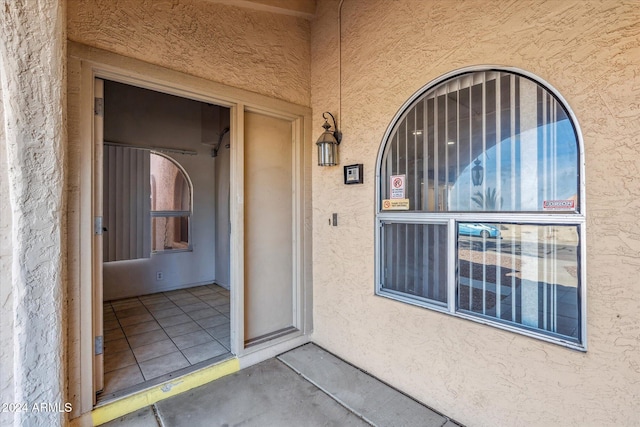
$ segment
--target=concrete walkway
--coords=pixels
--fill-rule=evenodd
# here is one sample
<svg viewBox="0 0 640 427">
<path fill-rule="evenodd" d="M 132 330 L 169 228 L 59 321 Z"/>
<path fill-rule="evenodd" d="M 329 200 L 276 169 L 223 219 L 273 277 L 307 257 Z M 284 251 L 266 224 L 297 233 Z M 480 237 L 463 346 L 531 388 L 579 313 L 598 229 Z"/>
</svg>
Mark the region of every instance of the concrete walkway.
<svg viewBox="0 0 640 427">
<path fill-rule="evenodd" d="M 457 424 L 312 344 L 307 344 L 279 356 L 166 400 L 162 401 L 104 425 L 108 427 L 118 426 L 147 427 L 276 426 L 394 426 L 456 427 Z"/>
</svg>

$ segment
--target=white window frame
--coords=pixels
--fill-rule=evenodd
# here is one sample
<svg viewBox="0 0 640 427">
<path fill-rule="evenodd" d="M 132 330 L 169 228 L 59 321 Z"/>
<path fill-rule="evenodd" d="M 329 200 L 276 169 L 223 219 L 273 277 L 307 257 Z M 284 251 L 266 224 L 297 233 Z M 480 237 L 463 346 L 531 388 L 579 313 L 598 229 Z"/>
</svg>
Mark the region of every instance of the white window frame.
<svg viewBox="0 0 640 427">
<path fill-rule="evenodd" d="M 586 315 L 587 311 L 586 252 L 585 184 L 584 146 L 582 136 L 577 119 L 564 98 L 549 84 L 537 76 L 516 68 L 489 65 L 463 68 L 448 73 L 426 84 L 405 102 L 391 121 L 381 141 L 376 164 L 375 213 L 375 294 L 382 297 L 425 308 L 501 329 L 581 351 L 587 351 L 587 326 Z M 445 81 L 466 73 L 484 71 L 495 71 L 515 73 L 532 80 L 555 96 L 565 109 L 574 127 L 578 144 L 579 202 L 579 213 L 560 214 L 521 212 L 492 213 L 488 212 L 414 212 L 382 211 L 381 196 L 385 177 L 382 176 L 382 163 L 387 143 L 398 125 L 407 113 L 424 94 Z M 516 325 L 503 323 L 486 317 L 480 317 L 457 311 L 456 284 L 457 237 L 456 226 L 460 222 L 491 223 L 504 223 L 545 226 L 550 225 L 576 226 L 579 236 L 579 278 L 579 317 L 580 330 L 578 342 L 568 340 Z M 382 231 L 385 222 L 415 224 L 447 224 L 447 302 L 445 306 L 428 303 L 400 292 L 386 290 L 382 288 L 383 267 Z"/>
</svg>

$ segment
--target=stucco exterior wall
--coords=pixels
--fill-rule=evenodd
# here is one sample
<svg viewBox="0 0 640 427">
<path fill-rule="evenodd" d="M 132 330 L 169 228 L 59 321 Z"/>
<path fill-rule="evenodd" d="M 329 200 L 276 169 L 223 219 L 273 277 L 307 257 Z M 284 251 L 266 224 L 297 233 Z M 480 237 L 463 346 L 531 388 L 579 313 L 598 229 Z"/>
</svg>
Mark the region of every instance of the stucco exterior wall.
<svg viewBox="0 0 640 427">
<path fill-rule="evenodd" d="M 1 204 L 0 209 L 0 280 L 2 284 L 0 288 L 0 365 L 3 370 L 0 382 L 0 402 L 14 402 L 13 377 L 13 312 L 12 289 L 10 285 L 12 280 L 11 210 L 7 204 Z M 0 89 L 0 138 L 0 165 L 7 165 L 6 142 L 4 132 L 4 110 L 2 100 L 2 93 Z M 8 168 L 0 167 L 0 200 L 9 200 Z M 13 414 L 3 411 L 0 415 L 0 424 L 8 425 L 12 422 Z"/>
<path fill-rule="evenodd" d="M 61 0 L 41 0 L 37 8 L 14 2 L 6 3 L 0 16 L 0 54 L 3 114 L 0 150 L 4 153 L 0 156 L 2 209 L 0 224 L 0 242 L 2 246 L 0 270 L 2 332 L 0 339 L 2 368 L 0 393 L 0 402 L 8 404 L 14 402 L 27 405 L 27 410 L 3 410 L 1 425 L 40 426 L 63 425 L 65 411 L 33 411 L 33 404 L 64 405 L 65 392 L 64 331 L 65 327 L 64 268 L 65 215 L 64 192 L 64 142 L 66 138 L 65 107 L 65 2 Z"/>
<path fill-rule="evenodd" d="M 312 29 L 312 107 L 314 111 L 313 139 L 321 134 L 321 111 L 337 113 L 343 137 L 340 168 L 313 168 L 314 341 L 438 410 L 469 426 L 556 425 L 640 425 L 640 281 L 640 236 L 636 228 L 640 188 L 636 177 L 640 166 L 640 83 L 636 72 L 640 63 L 640 10 L 636 1 L 483 1 L 353 0 L 343 2 L 340 66 L 338 1 L 320 1 Z M 385 130 L 402 104 L 426 83 L 452 70 L 483 63 L 516 67 L 541 77 L 562 94 L 579 120 L 585 145 L 587 226 L 587 353 L 583 353 L 501 330 L 374 296 L 374 194 L 376 157 Z M 343 185 L 342 165 L 364 162 L 364 185 Z M 327 225 L 333 211 L 339 214 L 339 227 Z"/>
<path fill-rule="evenodd" d="M 71 40 L 228 85 L 306 106 L 310 104 L 310 36 L 309 21 L 303 18 L 260 11 L 200 0 L 163 1 L 149 0 L 111 0 L 98 2 L 77 0 L 68 0 L 68 38 Z"/>
</svg>

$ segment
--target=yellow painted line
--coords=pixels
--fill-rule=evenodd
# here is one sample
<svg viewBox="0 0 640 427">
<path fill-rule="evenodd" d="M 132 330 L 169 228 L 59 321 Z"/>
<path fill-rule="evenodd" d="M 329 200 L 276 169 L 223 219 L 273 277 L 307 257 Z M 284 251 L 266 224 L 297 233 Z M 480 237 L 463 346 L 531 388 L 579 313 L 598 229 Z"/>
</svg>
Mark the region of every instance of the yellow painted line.
<svg viewBox="0 0 640 427">
<path fill-rule="evenodd" d="M 92 419 L 94 427 L 105 423 L 153 404 L 157 402 L 168 398 L 200 386 L 219 378 L 237 372 L 240 368 L 240 364 L 238 359 L 234 358 L 206 368 L 197 371 L 167 382 L 158 385 L 151 388 L 96 408 L 91 413 Z"/>
</svg>

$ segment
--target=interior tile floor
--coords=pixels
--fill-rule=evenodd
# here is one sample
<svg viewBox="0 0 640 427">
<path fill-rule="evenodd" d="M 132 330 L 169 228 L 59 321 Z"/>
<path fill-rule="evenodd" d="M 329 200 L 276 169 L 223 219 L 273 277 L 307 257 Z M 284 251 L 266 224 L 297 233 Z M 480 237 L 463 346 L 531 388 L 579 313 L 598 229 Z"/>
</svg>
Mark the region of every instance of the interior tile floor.
<svg viewBox="0 0 640 427">
<path fill-rule="evenodd" d="M 230 349 L 229 291 L 215 284 L 105 302 L 104 307 L 104 381 L 103 396 L 144 384 L 185 368 L 211 360 L 231 356 Z"/>
</svg>

